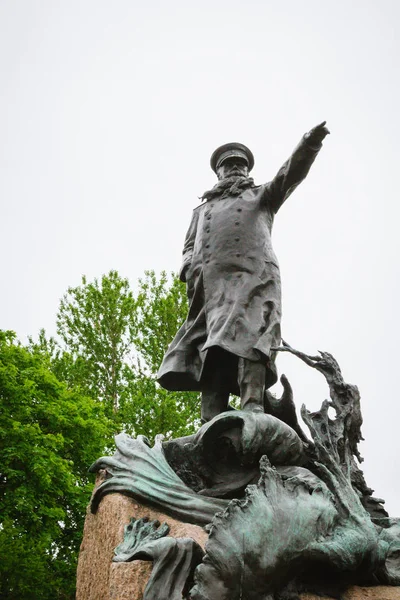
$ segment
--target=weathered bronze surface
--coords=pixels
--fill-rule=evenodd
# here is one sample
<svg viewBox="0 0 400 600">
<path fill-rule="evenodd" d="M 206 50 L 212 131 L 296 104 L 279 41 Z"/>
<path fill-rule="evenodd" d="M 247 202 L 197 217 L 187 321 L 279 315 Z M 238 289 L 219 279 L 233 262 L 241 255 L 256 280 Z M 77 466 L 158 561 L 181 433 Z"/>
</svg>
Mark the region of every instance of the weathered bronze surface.
<svg viewBox="0 0 400 600">
<path fill-rule="evenodd" d="M 400 526 L 398 520 L 389 518 L 379 499 L 374 498 L 357 463 L 362 460 L 358 451 L 362 421 L 358 388 L 344 381 L 338 363 L 328 352 L 311 357 L 284 344 L 277 351 L 291 352 L 309 366 L 323 374 L 329 386 L 330 401 L 325 400 L 318 412 L 310 413 L 303 405 L 301 415 L 311 434 L 311 440 L 306 437 L 292 413 L 292 395 L 287 381 L 282 403 L 281 417 L 245 411 L 227 411 L 202 426 L 195 435 L 165 442 L 160 437 L 152 449 L 144 437 L 134 441 L 124 434 L 117 437 L 118 452 L 113 456 L 100 459 L 91 467 L 93 471 L 106 470 L 107 478 L 96 490 L 91 502 L 94 513 L 104 495 L 113 492 L 123 493 L 184 521 L 208 526 L 209 536 L 204 555 L 188 541 L 152 541 L 145 556 L 154 561 L 157 576 L 150 581 L 145 594 L 146 600 L 166 600 L 170 596 L 161 594 L 162 589 L 171 590 L 171 581 L 187 582 L 191 600 L 295 600 L 305 591 L 340 599 L 350 585 L 400 584 Z M 117 553 L 126 560 L 139 557 L 135 534 L 131 541 L 128 537 Z M 136 530 L 149 530 L 151 540 L 159 537 L 154 526 L 138 523 Z M 266 400 L 266 408 L 277 412 L 271 394 Z M 174 557 L 179 555 L 185 566 L 181 573 Z M 332 419 L 327 412 L 331 407 L 336 411 Z"/>
<path fill-rule="evenodd" d="M 240 395 L 242 410 L 263 410 L 264 390 L 277 381 L 273 349 L 281 343 L 281 285 L 278 261 L 272 246 L 271 233 L 275 215 L 285 201 L 306 176 L 320 149 L 324 138 L 329 133 L 324 121 L 306 134 L 271 182 L 258 186 L 247 176 L 254 161 L 251 152 L 241 144 L 228 144 L 217 149 L 212 156 L 211 165 L 216 171 L 219 181 L 215 187 L 203 195 L 204 202 L 194 210 L 191 223 L 185 241 L 180 278 L 186 283 L 190 306 L 187 318 L 168 349 L 158 374 L 159 384 L 170 390 L 198 390 L 202 392 L 202 419 L 207 421 L 228 408 L 229 393 Z"/>
<path fill-rule="evenodd" d="M 202 393 L 202 426 L 194 435 L 166 441 L 158 435 L 153 448 L 143 436 L 133 439 L 123 433 L 116 437 L 117 452 L 111 457 L 103 457 L 92 464 L 91 471 L 105 470 L 107 477 L 93 493 L 91 508 L 95 514 L 104 495 L 120 492 L 183 522 L 204 526 L 209 535 L 204 551 L 191 539 L 165 537 L 169 530 L 145 519 L 134 520 L 126 528 L 124 542 L 117 548 L 115 561 L 128 561 L 139 558 L 153 561 L 153 571 L 142 599 L 148 600 L 299 600 L 302 591 L 343 600 L 350 585 L 375 586 L 381 584 L 400 586 L 400 520 L 390 518 L 380 499 L 374 497 L 359 466 L 362 417 L 358 387 L 345 382 L 336 359 L 326 351 L 312 357 L 294 349 L 280 338 L 281 301 L 279 267 L 271 243 L 271 229 L 277 210 L 307 174 L 328 132 L 324 121 L 306 135 L 271 183 L 256 187 L 248 175 L 255 161 L 251 151 L 240 143 L 226 144 L 215 151 L 210 160 L 220 182 L 202 196 L 205 202 L 195 209 L 184 247 L 181 280 L 186 281 L 190 305 L 188 317 L 168 349 L 159 372 L 159 382 L 170 390 L 196 390 Z M 292 389 L 286 377 L 282 374 L 283 395 L 278 399 L 267 389 L 276 381 L 275 354 L 288 351 L 325 377 L 331 397 L 313 414 L 303 405 L 300 414 L 312 437 L 305 435 L 296 415 Z M 233 410 L 228 404 L 230 393 L 240 394 L 241 410 Z"/>
</svg>

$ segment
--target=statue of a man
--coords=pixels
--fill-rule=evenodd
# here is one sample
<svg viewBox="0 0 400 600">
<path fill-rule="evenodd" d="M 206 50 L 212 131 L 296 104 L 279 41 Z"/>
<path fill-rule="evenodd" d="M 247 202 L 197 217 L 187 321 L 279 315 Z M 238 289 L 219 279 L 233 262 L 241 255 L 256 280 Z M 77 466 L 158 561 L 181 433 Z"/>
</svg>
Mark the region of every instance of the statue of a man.
<svg viewBox="0 0 400 600">
<path fill-rule="evenodd" d="M 187 284 L 189 311 L 187 318 L 166 352 L 158 374 L 158 382 L 168 390 L 202 391 L 201 414 L 203 422 L 228 409 L 229 393 L 240 395 L 242 410 L 263 411 L 265 390 L 276 382 L 277 378 L 273 348 L 279 346 L 281 339 L 281 289 L 279 265 L 272 247 L 271 232 L 275 215 L 283 203 L 306 176 L 328 132 L 324 121 L 304 135 L 299 144 L 271 182 L 256 186 L 248 174 L 255 164 L 252 152 L 244 144 L 230 143 L 217 148 L 211 157 L 211 166 L 220 181 L 211 190 L 204 193 L 201 205 L 194 209 L 191 223 L 185 239 L 180 279 Z"/>
</svg>

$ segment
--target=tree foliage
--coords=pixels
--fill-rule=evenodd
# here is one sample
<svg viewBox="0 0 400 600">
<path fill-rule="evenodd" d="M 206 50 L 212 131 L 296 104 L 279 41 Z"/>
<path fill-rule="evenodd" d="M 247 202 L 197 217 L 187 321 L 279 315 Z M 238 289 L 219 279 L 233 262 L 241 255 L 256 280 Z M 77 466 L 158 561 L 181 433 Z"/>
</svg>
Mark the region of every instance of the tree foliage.
<svg viewBox="0 0 400 600">
<path fill-rule="evenodd" d="M 65 385 L 49 370 L 48 363 L 40 353 L 26 349 L 16 342 L 13 333 L 0 331 L 0 597 L 12 600 L 73 599 L 76 563 L 86 506 L 93 483 L 88 480 L 87 467 L 103 450 L 110 437 L 111 429 L 100 404 Z"/>
<path fill-rule="evenodd" d="M 153 271 L 147 271 L 144 278 L 139 280 L 132 325 L 133 341 L 136 353 L 133 371 L 134 375 L 123 406 L 122 417 L 127 429 L 136 434 L 141 433 L 152 439 L 158 432 L 176 437 L 191 434 L 199 422 L 200 403 L 198 394 L 187 392 L 170 392 L 160 387 L 156 382 L 156 374 L 169 344 L 186 318 L 188 306 L 185 287 L 174 273 L 169 277 L 163 271 L 158 278 Z"/>
<path fill-rule="evenodd" d="M 175 275 L 168 276 L 164 271 L 158 278 L 153 271 L 146 272 L 144 278 L 139 280 L 136 294 L 134 294 L 127 279 L 121 278 L 115 270 L 89 283 L 84 276 L 80 286 L 69 288 L 61 302 L 57 318 L 57 327 L 60 343 L 46 337 L 43 331 L 33 346 L 50 356 L 53 370 L 59 377 L 70 385 L 79 386 L 81 390 L 103 404 L 107 415 L 115 421 L 115 431 L 123 429 L 135 435 L 143 434 L 152 439 L 158 433 L 179 436 L 191 433 L 199 417 L 199 399 L 197 394 L 165 391 L 156 382 L 156 373 L 169 343 L 184 320 L 187 312 L 187 300 L 184 286 Z"/>
<path fill-rule="evenodd" d="M 0 597 L 9 600 L 73 600 L 76 564 L 86 507 L 94 483 L 88 480 L 87 469 L 93 461 L 112 449 L 112 434 L 124 430 L 136 436 L 142 434 L 151 439 L 159 432 L 176 437 L 193 433 L 199 417 L 199 399 L 197 394 L 165 391 L 156 383 L 156 374 L 167 347 L 185 318 L 187 307 L 185 288 L 175 275 L 156 275 L 150 270 L 138 283 L 135 294 L 128 281 L 115 271 L 89 282 L 84 276 L 79 286 L 69 288 L 61 301 L 57 317 L 57 340 L 42 332 L 24 348 L 10 331 L 0 333 Z"/>
<path fill-rule="evenodd" d="M 96 279 L 89 283 L 83 276 L 81 286 L 69 289 L 61 301 L 57 317 L 57 331 L 67 351 L 78 363 L 75 376 L 91 395 L 103 400 L 110 413 L 118 411 L 119 398 L 124 388 L 124 366 L 131 351 L 133 342 L 132 325 L 135 303 L 128 280 L 120 277 L 114 270 L 107 275 L 103 275 L 100 282 Z"/>
<path fill-rule="evenodd" d="M 158 369 L 168 346 L 186 317 L 188 309 L 188 304 L 185 287 L 176 275 L 172 274 L 169 280 L 166 273 L 162 272 L 158 279 L 153 271 L 146 271 L 144 279 L 139 279 L 139 289 L 135 301 L 135 309 L 133 317 L 133 343 L 143 358 L 150 373 L 154 375 Z"/>
</svg>

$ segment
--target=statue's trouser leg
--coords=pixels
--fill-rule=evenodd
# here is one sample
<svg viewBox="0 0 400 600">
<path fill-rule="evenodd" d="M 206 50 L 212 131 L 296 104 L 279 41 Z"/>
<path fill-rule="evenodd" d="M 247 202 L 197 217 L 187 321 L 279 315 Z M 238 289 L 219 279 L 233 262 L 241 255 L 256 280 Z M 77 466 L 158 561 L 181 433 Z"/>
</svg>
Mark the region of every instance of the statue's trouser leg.
<svg viewBox="0 0 400 600">
<path fill-rule="evenodd" d="M 232 379 L 232 375 L 236 372 L 238 358 L 230 353 L 218 347 L 213 347 L 207 351 L 207 356 L 202 381 L 201 418 L 203 423 L 209 421 L 219 414 L 232 409 L 229 406 L 229 398 Z"/>
<path fill-rule="evenodd" d="M 229 395 L 229 391 L 220 390 L 216 391 L 213 389 L 203 389 L 201 397 L 201 416 L 202 424 L 209 421 L 219 414 L 226 411 L 228 409 Z"/>
<path fill-rule="evenodd" d="M 259 362 L 254 362 L 243 358 L 239 358 L 238 367 L 238 382 L 240 390 L 241 404 L 241 409 L 254 412 L 259 411 L 264 411 L 264 398 L 266 375 L 266 364 Z"/>
</svg>

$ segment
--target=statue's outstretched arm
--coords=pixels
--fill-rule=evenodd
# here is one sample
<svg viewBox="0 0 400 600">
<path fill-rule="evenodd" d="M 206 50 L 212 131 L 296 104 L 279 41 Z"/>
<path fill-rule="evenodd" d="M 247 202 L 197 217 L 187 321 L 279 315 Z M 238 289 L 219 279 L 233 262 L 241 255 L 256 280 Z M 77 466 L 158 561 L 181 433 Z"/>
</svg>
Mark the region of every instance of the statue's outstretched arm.
<svg viewBox="0 0 400 600">
<path fill-rule="evenodd" d="M 309 170 L 322 146 L 322 141 L 329 132 L 324 121 L 305 134 L 298 145 L 293 152 L 289 159 L 286 161 L 272 181 L 266 185 L 266 197 L 267 201 L 275 214 L 283 203 L 308 174 Z"/>
</svg>

